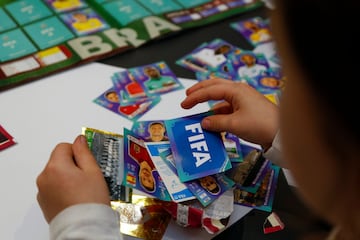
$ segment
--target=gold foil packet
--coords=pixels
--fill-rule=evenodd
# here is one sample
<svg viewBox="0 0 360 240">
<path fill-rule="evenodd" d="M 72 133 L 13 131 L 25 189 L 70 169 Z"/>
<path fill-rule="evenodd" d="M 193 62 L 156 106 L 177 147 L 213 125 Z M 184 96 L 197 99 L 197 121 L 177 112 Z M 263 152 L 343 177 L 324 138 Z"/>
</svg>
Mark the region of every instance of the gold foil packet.
<svg viewBox="0 0 360 240">
<path fill-rule="evenodd" d="M 133 194 L 131 203 L 127 203 L 118 201 L 112 201 L 111 204 L 114 210 L 119 212 L 120 216 L 120 232 L 127 235 L 143 239 L 156 240 L 161 240 L 171 219 L 171 216 L 162 206 L 164 202 L 160 200 L 139 195 Z"/>
</svg>

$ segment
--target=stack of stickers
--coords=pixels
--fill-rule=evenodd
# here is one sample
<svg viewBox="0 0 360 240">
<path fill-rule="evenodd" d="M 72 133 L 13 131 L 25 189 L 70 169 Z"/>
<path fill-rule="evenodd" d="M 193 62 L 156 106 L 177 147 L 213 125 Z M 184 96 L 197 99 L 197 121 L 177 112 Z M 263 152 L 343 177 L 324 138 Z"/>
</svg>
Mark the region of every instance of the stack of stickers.
<svg viewBox="0 0 360 240">
<path fill-rule="evenodd" d="M 233 23 L 230 26 L 246 38 L 253 48 L 252 50 L 244 49 L 236 46 L 222 39 L 215 39 L 209 42 L 206 42 L 200 45 L 191 52 L 178 59 L 176 63 L 194 72 L 197 80 L 201 81 L 215 77 L 223 78 L 233 81 L 241 81 L 247 83 L 269 98 L 273 102 L 278 103 L 281 92 L 284 87 L 285 77 L 282 72 L 280 65 L 280 60 L 275 47 L 272 37 L 269 21 L 260 17 L 256 17 Z M 209 102 L 211 107 L 215 102 Z"/>
<path fill-rule="evenodd" d="M 142 116 L 159 102 L 162 94 L 178 90 L 183 88 L 183 86 L 179 80 L 165 62 L 162 61 L 153 63 L 147 65 L 130 68 L 124 71 L 114 73 L 111 80 L 113 84 L 110 88 L 94 99 L 95 103 L 112 111 L 130 120 L 135 121 Z"/>
</svg>

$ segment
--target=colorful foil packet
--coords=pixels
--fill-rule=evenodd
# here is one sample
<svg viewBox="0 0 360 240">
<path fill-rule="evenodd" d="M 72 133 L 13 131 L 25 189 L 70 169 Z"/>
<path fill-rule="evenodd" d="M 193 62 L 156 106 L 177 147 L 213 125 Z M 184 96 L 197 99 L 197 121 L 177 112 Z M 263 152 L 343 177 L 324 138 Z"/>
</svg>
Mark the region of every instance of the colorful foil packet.
<svg viewBox="0 0 360 240">
<path fill-rule="evenodd" d="M 82 134 L 86 137 L 88 145 L 97 162 L 101 169 L 109 189 L 111 201 L 120 201 L 129 202 L 131 199 L 131 195 L 132 189 L 124 186 L 122 183 L 124 166 L 123 161 L 123 155 L 124 143 L 123 136 L 119 134 L 108 132 L 86 127 L 82 127 Z"/>
<path fill-rule="evenodd" d="M 150 197 L 142 196 L 137 194 L 133 194 L 131 203 L 117 202 L 112 201 L 111 204 L 112 208 L 119 213 L 120 217 L 120 232 L 124 234 L 142 239 L 158 240 L 163 239 L 164 234 L 171 219 L 171 215 L 162 207 L 167 203 L 158 199 Z"/>
</svg>

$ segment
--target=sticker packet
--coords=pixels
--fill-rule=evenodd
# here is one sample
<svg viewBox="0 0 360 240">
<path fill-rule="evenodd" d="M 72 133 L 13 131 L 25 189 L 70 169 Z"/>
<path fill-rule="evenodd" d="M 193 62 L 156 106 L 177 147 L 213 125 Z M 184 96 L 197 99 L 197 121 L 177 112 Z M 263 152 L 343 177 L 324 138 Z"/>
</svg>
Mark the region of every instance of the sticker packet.
<svg viewBox="0 0 360 240">
<path fill-rule="evenodd" d="M 280 167 L 272 165 L 267 172 L 262 181 L 256 193 L 247 192 L 238 188 L 234 188 L 234 203 L 237 204 L 251 207 L 255 209 L 262 210 L 267 212 L 271 212 L 276 188 L 278 180 L 279 170 L 280 172 Z"/>
<path fill-rule="evenodd" d="M 254 17 L 246 20 L 235 22 L 230 24 L 231 27 L 237 31 L 243 36 L 245 37 L 248 42 L 254 46 L 256 46 L 273 40 L 272 33 L 270 27 L 269 20 L 266 20 L 260 17 Z"/>
<path fill-rule="evenodd" d="M 0 125 L 0 151 L 13 145 L 17 143 L 16 142 L 14 138 Z"/>
<path fill-rule="evenodd" d="M 120 232 L 126 235 L 132 236 L 140 239 L 144 239 L 159 240 L 163 239 L 164 234 L 171 219 L 171 215 L 163 208 L 164 204 L 168 203 L 152 197 L 148 197 L 136 194 L 134 194 L 131 203 L 111 202 L 111 206 L 114 210 L 118 212 L 120 216 Z"/>
<path fill-rule="evenodd" d="M 223 172 L 231 168 L 231 163 L 222 140 L 220 133 L 207 131 L 201 128 L 201 119 L 214 113 L 212 111 L 202 113 L 175 119 L 165 120 L 165 125 L 171 144 L 171 148 L 175 161 L 176 167 L 180 180 L 184 182 L 210 175 Z"/>
<path fill-rule="evenodd" d="M 113 112 L 130 120 L 135 121 L 141 117 L 153 107 L 160 101 L 160 97 L 156 97 L 149 101 L 147 100 L 141 101 L 128 105 L 120 105 L 120 99 L 114 87 L 109 88 L 109 89 L 93 100 L 93 102 Z"/>
<path fill-rule="evenodd" d="M 99 130 L 91 128 L 83 127 L 82 130 L 82 134 L 86 137 L 89 148 L 94 156 L 103 174 L 110 192 L 110 201 L 119 201 L 129 202 L 131 199 L 131 189 L 122 185 L 124 164 L 123 159 L 124 140 L 122 135 Z"/>
<path fill-rule="evenodd" d="M 125 186 L 137 189 L 140 191 L 164 201 L 170 201 L 171 198 L 162 179 L 153 162 L 148 152 L 143 139 L 138 136 L 128 129 L 124 128 L 124 179 L 123 181 Z"/>
<path fill-rule="evenodd" d="M 134 78 L 145 90 L 148 95 L 157 95 L 170 92 L 184 88 L 180 81 L 164 61 L 154 63 L 150 64 L 131 68 L 128 69 L 129 72 Z"/>
<path fill-rule="evenodd" d="M 189 200 L 195 199 L 194 195 L 188 188 L 185 184 L 181 182 L 178 176 L 176 171 L 168 159 L 172 156 L 170 148 L 170 142 L 146 142 L 145 144 L 147 148 L 152 160 L 164 183 L 171 197 L 173 202 L 183 202 Z M 165 153 L 168 156 L 164 156 Z M 164 158 L 168 158 L 165 161 Z"/>
<path fill-rule="evenodd" d="M 194 194 L 201 204 L 205 207 L 213 202 L 223 194 L 223 193 L 232 188 L 235 183 L 223 173 L 221 174 L 217 174 L 205 176 L 195 180 L 186 182 L 185 183 L 189 190 Z"/>
</svg>

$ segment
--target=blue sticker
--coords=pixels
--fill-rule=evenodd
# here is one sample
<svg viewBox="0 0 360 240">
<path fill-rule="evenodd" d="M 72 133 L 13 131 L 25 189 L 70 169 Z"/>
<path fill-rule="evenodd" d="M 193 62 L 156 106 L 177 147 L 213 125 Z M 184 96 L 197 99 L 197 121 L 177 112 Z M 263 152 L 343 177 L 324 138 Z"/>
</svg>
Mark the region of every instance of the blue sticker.
<svg viewBox="0 0 360 240">
<path fill-rule="evenodd" d="M 207 131 L 202 128 L 200 122 L 206 116 L 212 114 L 212 112 L 206 112 L 204 113 L 169 120 L 165 120 L 166 127 L 171 144 L 171 149 L 173 153 L 180 180 L 184 182 L 225 171 L 232 167 L 220 134 L 221 133 Z"/>
</svg>

